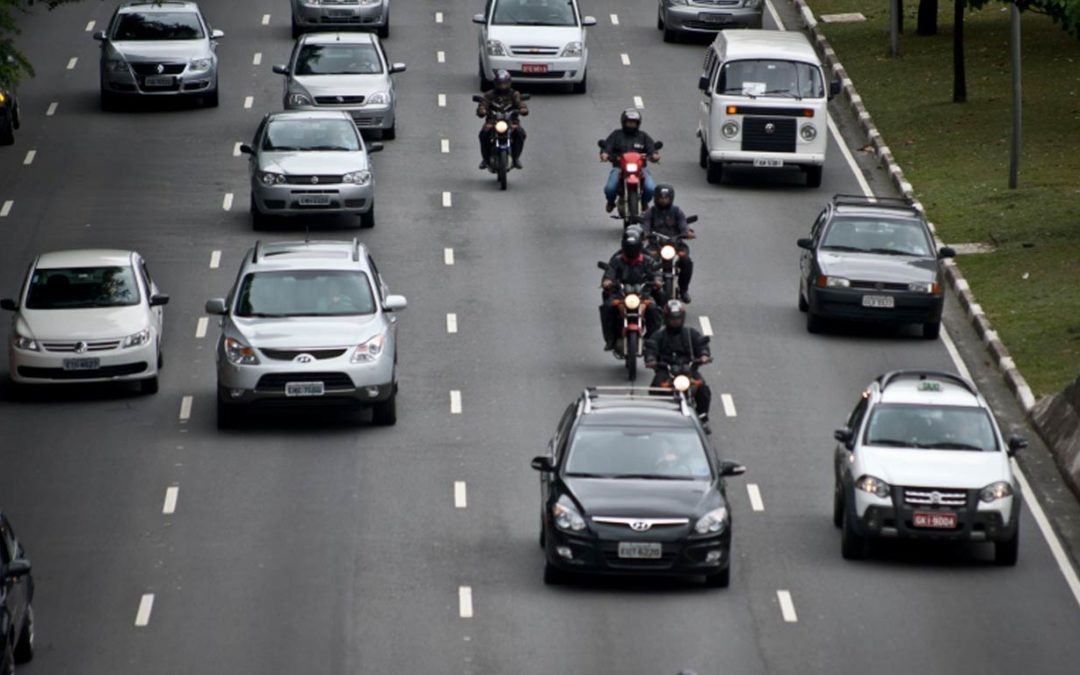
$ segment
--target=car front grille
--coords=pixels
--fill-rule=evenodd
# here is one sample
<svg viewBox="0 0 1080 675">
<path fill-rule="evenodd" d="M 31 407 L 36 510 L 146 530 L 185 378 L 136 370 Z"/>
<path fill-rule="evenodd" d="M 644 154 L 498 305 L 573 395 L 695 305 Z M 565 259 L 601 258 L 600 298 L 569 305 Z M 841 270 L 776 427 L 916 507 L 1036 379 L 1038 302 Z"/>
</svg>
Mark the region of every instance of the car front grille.
<svg viewBox="0 0 1080 675">
<path fill-rule="evenodd" d="M 737 7 L 743 0 L 691 0 L 692 5 L 707 5 L 725 7 Z"/>
<path fill-rule="evenodd" d="M 120 340 L 105 340 L 78 342 L 79 341 L 61 342 L 43 342 L 42 345 L 46 351 L 55 352 L 76 352 L 79 345 L 85 345 L 85 352 L 109 351 L 118 348 L 120 344 Z"/>
<path fill-rule="evenodd" d="M 904 488 L 904 502 L 909 505 L 920 506 L 944 506 L 961 507 L 966 505 L 968 497 L 967 491 L 950 488 L 923 488 Z"/>
<path fill-rule="evenodd" d="M 550 71 L 543 73 L 525 73 L 524 71 L 516 70 L 509 70 L 509 72 L 513 78 L 546 79 L 562 79 L 566 73 L 565 71 Z"/>
<path fill-rule="evenodd" d="M 384 119 L 382 116 L 372 117 L 362 117 L 361 113 L 357 112 L 353 115 L 354 124 L 358 127 L 377 127 L 382 125 Z"/>
<path fill-rule="evenodd" d="M 307 185 L 330 184 L 337 184 L 342 182 L 342 175 L 285 175 L 285 182 L 288 184 Z"/>
<path fill-rule="evenodd" d="M 326 5 L 355 5 L 359 4 L 359 0 L 322 0 L 321 4 Z"/>
<path fill-rule="evenodd" d="M 339 391 L 356 389 L 353 382 L 347 374 L 330 372 L 313 372 L 309 373 L 280 373 L 263 375 L 259 380 L 256 386 L 256 391 L 260 393 L 284 393 L 286 384 L 293 382 L 314 382 L 321 381 L 327 391 Z"/>
<path fill-rule="evenodd" d="M 186 67 L 186 63 L 155 63 L 131 63 L 130 65 L 134 72 L 141 77 L 159 75 L 177 75 L 183 72 Z M 161 67 L 160 71 L 157 69 Z"/>
<path fill-rule="evenodd" d="M 850 288 L 866 290 L 880 290 L 903 291 L 908 290 L 908 283 L 884 282 L 862 281 L 850 280 Z"/>
<path fill-rule="evenodd" d="M 757 151 L 793 153 L 796 149 L 796 121 L 790 118 L 746 117 L 743 123 L 742 150 L 747 151 Z"/>
<path fill-rule="evenodd" d="M 148 364 L 144 362 L 106 366 L 97 369 L 85 370 L 66 370 L 59 368 L 49 368 L 18 366 L 18 372 L 20 376 L 30 378 L 61 380 L 75 380 L 109 378 L 136 374 L 148 370 Z"/>
<path fill-rule="evenodd" d="M 362 95 L 344 95 L 340 96 L 315 96 L 315 102 L 319 105 L 334 105 L 357 104 L 361 104 L 365 101 L 366 97 Z"/>
<path fill-rule="evenodd" d="M 538 56 L 557 56 L 561 50 L 557 47 L 538 46 L 526 45 L 510 45 L 510 52 L 515 55 Z"/>
<path fill-rule="evenodd" d="M 285 361 L 292 361 L 298 356 L 302 354 L 307 354 L 317 360 L 325 360 L 339 357 L 347 351 L 347 348 L 321 349 L 298 349 L 294 350 L 286 349 L 261 349 L 261 352 L 269 359 Z"/>
</svg>

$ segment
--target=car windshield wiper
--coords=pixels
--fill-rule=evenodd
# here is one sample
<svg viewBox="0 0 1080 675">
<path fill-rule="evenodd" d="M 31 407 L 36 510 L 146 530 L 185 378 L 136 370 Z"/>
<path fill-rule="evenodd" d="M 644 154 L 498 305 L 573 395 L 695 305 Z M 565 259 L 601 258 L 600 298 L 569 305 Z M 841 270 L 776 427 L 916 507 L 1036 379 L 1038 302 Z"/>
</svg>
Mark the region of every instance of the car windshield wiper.
<svg viewBox="0 0 1080 675">
<path fill-rule="evenodd" d="M 276 313 L 250 312 L 248 313 L 238 315 L 245 318 L 287 318 L 292 315 Z"/>
<path fill-rule="evenodd" d="M 985 448 L 982 447 L 966 443 L 946 441 L 936 441 L 929 443 L 922 444 L 918 447 L 933 449 L 946 449 L 967 450 L 983 452 Z"/>
<path fill-rule="evenodd" d="M 887 255 L 917 256 L 918 254 L 903 250 L 890 248 L 870 248 L 869 252 Z"/>
<path fill-rule="evenodd" d="M 585 472 L 567 472 L 563 476 L 578 478 L 600 478 L 609 479 L 615 477 L 610 474 L 605 474 Z"/>
<path fill-rule="evenodd" d="M 331 145 L 327 145 L 325 146 L 313 146 L 305 149 L 313 151 L 349 151 L 353 149 L 343 146 Z"/>
<path fill-rule="evenodd" d="M 689 476 L 678 476 L 655 474 L 649 474 L 642 473 L 638 474 L 618 474 L 612 477 L 620 479 L 631 479 L 654 480 L 694 480 L 694 478 Z"/>
<path fill-rule="evenodd" d="M 869 252 L 868 249 L 853 246 L 843 245 L 822 245 L 819 249 L 826 250 L 834 250 L 852 252 Z"/>
<path fill-rule="evenodd" d="M 896 439 L 870 439 L 867 445 L 894 447 L 921 447 L 919 444 L 908 441 Z"/>
<path fill-rule="evenodd" d="M 274 152 L 298 151 L 299 148 L 291 146 L 264 146 L 263 151 Z"/>
</svg>

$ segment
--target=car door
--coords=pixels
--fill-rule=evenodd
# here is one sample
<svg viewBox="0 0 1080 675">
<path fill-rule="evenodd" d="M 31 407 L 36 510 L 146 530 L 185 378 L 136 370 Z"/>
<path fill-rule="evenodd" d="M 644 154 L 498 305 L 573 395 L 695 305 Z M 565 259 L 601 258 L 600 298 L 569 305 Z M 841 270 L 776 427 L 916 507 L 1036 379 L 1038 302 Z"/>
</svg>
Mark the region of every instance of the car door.
<svg viewBox="0 0 1080 675">
<path fill-rule="evenodd" d="M 709 144 L 709 130 L 711 125 L 712 93 L 719 65 L 719 59 L 717 53 L 710 47 L 707 51 L 703 67 L 702 81 L 706 86 L 701 88 L 702 98 L 699 105 L 699 136 L 707 149 L 712 148 Z"/>
<path fill-rule="evenodd" d="M 25 617 L 26 608 L 29 601 L 29 576 L 24 576 L 16 579 L 4 579 L 4 603 L 12 624 L 13 630 L 18 630 L 22 627 Z M 20 551 L 9 522 L 5 516 L 0 516 L 0 568 L 6 573 L 8 567 L 11 562 L 21 557 Z"/>
<path fill-rule="evenodd" d="M 857 439 L 869 406 L 869 397 L 865 392 L 860 398 L 846 422 L 845 427 L 851 430 L 853 440 L 847 444 L 837 441 L 834 456 L 834 470 L 838 485 L 846 487 L 852 483 L 851 468 L 853 463 L 851 457 L 857 444 Z"/>
<path fill-rule="evenodd" d="M 158 295 L 160 291 L 150 274 L 148 268 L 144 259 L 136 255 L 135 258 L 138 271 L 146 294 L 147 304 L 149 305 L 150 299 L 156 295 Z M 158 338 L 158 344 L 159 350 L 164 339 L 163 321 L 164 315 L 164 311 L 163 306 L 151 306 L 150 309 Z"/>
<path fill-rule="evenodd" d="M 557 468 L 565 452 L 567 440 L 576 416 L 578 404 L 576 402 L 568 406 L 560 420 L 555 433 L 548 444 L 547 453 L 553 467 Z M 552 486 L 554 474 L 550 472 L 540 472 L 541 488 L 541 508 L 546 509 L 552 499 Z"/>
<path fill-rule="evenodd" d="M 823 210 L 815 221 L 811 228 L 810 237 L 813 242 L 812 250 L 800 249 L 800 289 L 805 292 L 805 297 L 809 302 L 809 290 L 817 274 L 816 261 L 817 250 L 824 227 L 827 211 Z"/>
</svg>

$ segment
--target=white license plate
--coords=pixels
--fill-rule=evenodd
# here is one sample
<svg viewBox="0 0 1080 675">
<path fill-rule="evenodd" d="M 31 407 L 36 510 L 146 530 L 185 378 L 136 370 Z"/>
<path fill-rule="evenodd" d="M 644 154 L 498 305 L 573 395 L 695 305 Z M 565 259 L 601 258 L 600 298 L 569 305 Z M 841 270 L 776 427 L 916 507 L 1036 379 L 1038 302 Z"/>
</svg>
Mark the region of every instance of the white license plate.
<svg viewBox="0 0 1080 675">
<path fill-rule="evenodd" d="M 620 542 L 618 546 L 618 554 L 619 558 L 630 559 L 660 559 L 662 555 L 662 545 L 659 543 L 637 542 Z"/>
<path fill-rule="evenodd" d="M 753 166 L 760 168 L 779 168 L 784 166 L 783 160 L 777 159 L 770 159 L 758 158 L 753 160 Z"/>
<path fill-rule="evenodd" d="M 870 308 L 894 308 L 895 304 L 895 299 L 891 296 L 863 295 L 862 300 L 862 306 Z"/>
<path fill-rule="evenodd" d="M 285 390 L 286 397 L 306 397 L 323 396 L 325 393 L 324 383 L 320 381 L 318 382 L 296 382 L 286 383 Z"/>
<path fill-rule="evenodd" d="M 63 360 L 63 369 L 66 371 L 76 371 L 95 370 L 100 368 L 100 358 L 72 358 Z"/>
<path fill-rule="evenodd" d="M 347 9 L 328 9 L 328 16 L 332 18 L 348 18 L 352 16 L 352 11 Z"/>
<path fill-rule="evenodd" d="M 152 76 L 146 76 L 144 83 L 146 87 L 168 87 L 173 86 L 174 82 L 173 76 L 161 75 L 156 75 Z"/>
<path fill-rule="evenodd" d="M 329 205 L 331 201 L 329 196 L 321 195 L 315 195 L 313 196 L 300 196 L 298 201 L 301 206 L 325 206 Z"/>
<path fill-rule="evenodd" d="M 723 24 L 727 23 L 731 20 L 728 15 L 724 14 L 700 13 L 699 16 L 699 20 L 704 23 L 713 24 Z"/>
<path fill-rule="evenodd" d="M 955 529 L 957 526 L 957 514 L 950 512 L 915 512 L 913 515 L 913 523 L 915 527 L 938 529 Z"/>
</svg>

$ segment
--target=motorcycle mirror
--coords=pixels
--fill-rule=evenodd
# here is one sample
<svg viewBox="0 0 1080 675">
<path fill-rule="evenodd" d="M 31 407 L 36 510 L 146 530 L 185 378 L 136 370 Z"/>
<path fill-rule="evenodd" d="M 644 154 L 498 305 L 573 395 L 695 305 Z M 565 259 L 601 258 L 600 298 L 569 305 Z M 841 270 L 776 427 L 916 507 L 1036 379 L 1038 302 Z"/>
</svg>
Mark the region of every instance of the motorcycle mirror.
<svg viewBox="0 0 1080 675">
<path fill-rule="evenodd" d="M 597 263 L 597 267 L 602 270 L 607 271 L 609 268 L 609 264 L 606 262 L 602 261 L 598 261 Z"/>
<path fill-rule="evenodd" d="M 687 216 L 686 220 L 687 224 L 692 224 L 697 222 L 698 220 L 698 216 L 696 215 L 690 215 L 692 216 Z"/>
<path fill-rule="evenodd" d="M 473 101 L 478 103 L 483 101 L 484 97 L 480 95 L 473 95 L 472 98 Z"/>
<path fill-rule="evenodd" d="M 606 146 L 606 140 L 602 139 L 601 139 L 597 141 L 598 148 L 599 147 L 602 151 Z"/>
<path fill-rule="evenodd" d="M 660 151 L 663 147 L 663 142 L 661 141 L 656 141 L 654 145 L 655 150 Z"/>
</svg>

